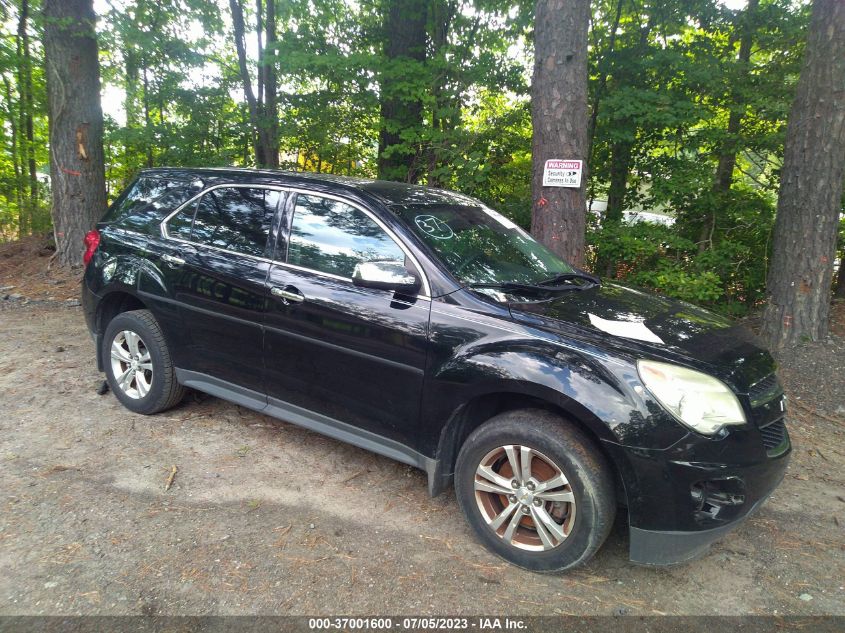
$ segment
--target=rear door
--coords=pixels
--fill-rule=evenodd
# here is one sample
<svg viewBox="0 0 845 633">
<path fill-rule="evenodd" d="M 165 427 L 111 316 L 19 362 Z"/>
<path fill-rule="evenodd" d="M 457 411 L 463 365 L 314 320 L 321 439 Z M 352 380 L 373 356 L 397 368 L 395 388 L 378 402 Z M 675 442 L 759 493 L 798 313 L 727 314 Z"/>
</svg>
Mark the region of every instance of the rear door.
<svg viewBox="0 0 845 633">
<path fill-rule="evenodd" d="M 181 369 L 210 376 L 217 380 L 244 388 L 263 396 L 263 321 L 266 308 L 266 282 L 271 263 L 268 251 L 276 212 L 285 194 L 279 189 L 264 185 L 217 185 L 203 194 L 199 199 L 168 220 L 165 226 L 170 249 L 162 254 L 162 269 L 169 272 L 171 295 L 183 324 L 185 357 Z"/>
<path fill-rule="evenodd" d="M 390 291 L 354 287 L 351 277 L 355 265 L 363 260 L 405 260 L 407 266 L 414 266 L 395 237 L 370 212 L 350 202 L 322 194 L 300 192 L 287 203 L 283 223 L 290 228 L 290 241 L 280 240 L 267 282 L 271 292 L 265 323 L 265 361 L 269 404 L 295 414 L 299 408 L 324 416 L 323 425 L 344 429 L 337 421 L 407 446 L 415 446 L 427 349 L 427 331 L 431 302 L 423 289 L 420 296 L 403 296 Z"/>
</svg>

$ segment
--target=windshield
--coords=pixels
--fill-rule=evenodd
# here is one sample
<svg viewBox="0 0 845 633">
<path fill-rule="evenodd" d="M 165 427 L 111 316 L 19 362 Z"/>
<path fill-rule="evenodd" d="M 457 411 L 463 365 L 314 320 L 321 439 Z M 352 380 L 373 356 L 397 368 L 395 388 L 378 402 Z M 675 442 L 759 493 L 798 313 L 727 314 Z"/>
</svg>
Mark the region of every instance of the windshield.
<svg viewBox="0 0 845 633">
<path fill-rule="evenodd" d="M 574 269 L 512 222 L 500 214 L 486 207 L 462 206 L 411 205 L 393 207 L 394 211 L 434 252 L 456 278 L 467 285 L 509 283 L 536 284 L 562 273 L 571 273 Z"/>
</svg>

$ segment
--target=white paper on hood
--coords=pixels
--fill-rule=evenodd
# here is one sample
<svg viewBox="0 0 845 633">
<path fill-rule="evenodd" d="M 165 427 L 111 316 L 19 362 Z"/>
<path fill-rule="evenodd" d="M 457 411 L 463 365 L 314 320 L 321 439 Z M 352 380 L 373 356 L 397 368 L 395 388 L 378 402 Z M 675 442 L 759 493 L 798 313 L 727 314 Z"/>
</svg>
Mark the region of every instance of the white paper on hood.
<svg viewBox="0 0 845 633">
<path fill-rule="evenodd" d="M 661 344 L 665 344 L 663 340 L 654 333 L 645 325 L 643 321 L 616 321 L 603 319 L 590 313 L 588 314 L 590 322 L 594 327 L 611 335 Z"/>
</svg>

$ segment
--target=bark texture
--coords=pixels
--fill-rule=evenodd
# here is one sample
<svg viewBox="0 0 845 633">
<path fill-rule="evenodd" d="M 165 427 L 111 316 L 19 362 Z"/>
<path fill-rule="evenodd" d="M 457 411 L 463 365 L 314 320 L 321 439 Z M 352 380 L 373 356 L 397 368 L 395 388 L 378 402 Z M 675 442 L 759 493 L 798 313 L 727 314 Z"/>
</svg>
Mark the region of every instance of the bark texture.
<svg viewBox="0 0 845 633">
<path fill-rule="evenodd" d="M 43 7 L 45 25 L 44 44 L 46 65 L 49 123 L 52 206 L 52 215 L 58 260 L 65 265 L 80 265 L 83 252 L 83 238 L 105 211 L 106 203 L 103 145 L 103 118 L 100 101 L 100 78 L 97 43 L 95 37 L 95 16 L 91 0 L 45 0 Z"/>
<path fill-rule="evenodd" d="M 827 334 L 830 307 L 832 275 L 845 170 L 845 3 L 841 0 L 815 0 L 813 10 L 804 62 L 789 119 L 774 235 L 772 260 L 767 281 L 769 300 L 764 313 L 762 334 L 774 351 L 807 340 L 819 340 Z"/>
<path fill-rule="evenodd" d="M 584 260 L 588 134 L 587 77 L 587 48 L 590 0 L 538 0 L 536 4 L 535 25 L 535 61 L 532 84 L 533 164 L 532 193 L 532 232 L 535 237 L 556 253 L 577 266 L 581 266 Z M 584 166 L 580 188 L 542 187 L 544 163 L 550 159 L 581 159 Z"/>
<path fill-rule="evenodd" d="M 414 64 L 422 64 L 425 60 L 427 14 L 428 0 L 389 0 L 384 26 L 385 32 L 385 69 L 380 79 L 381 118 L 378 159 L 378 174 L 381 179 L 417 182 L 422 174 L 419 153 L 413 138 L 422 125 L 423 104 L 421 98 L 407 95 L 412 92 L 403 87 L 410 79 L 402 73 L 403 63 L 409 72 Z"/>
</svg>

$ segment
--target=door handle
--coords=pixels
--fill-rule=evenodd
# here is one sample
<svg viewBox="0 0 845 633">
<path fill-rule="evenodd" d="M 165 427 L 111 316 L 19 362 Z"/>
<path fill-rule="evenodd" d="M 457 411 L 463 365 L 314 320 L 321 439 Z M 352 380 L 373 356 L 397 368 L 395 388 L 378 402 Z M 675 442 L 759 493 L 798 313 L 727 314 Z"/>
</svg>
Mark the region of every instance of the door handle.
<svg viewBox="0 0 845 633">
<path fill-rule="evenodd" d="M 289 290 L 277 287 L 272 287 L 270 291 L 272 295 L 281 299 L 283 303 L 287 304 L 289 301 L 299 303 L 303 302 L 305 298 L 302 294 L 295 290 Z"/>
<path fill-rule="evenodd" d="M 167 254 L 163 254 L 161 257 L 162 260 L 168 264 L 171 268 L 175 268 L 181 266 L 185 264 L 185 260 L 179 257 Z"/>
</svg>

